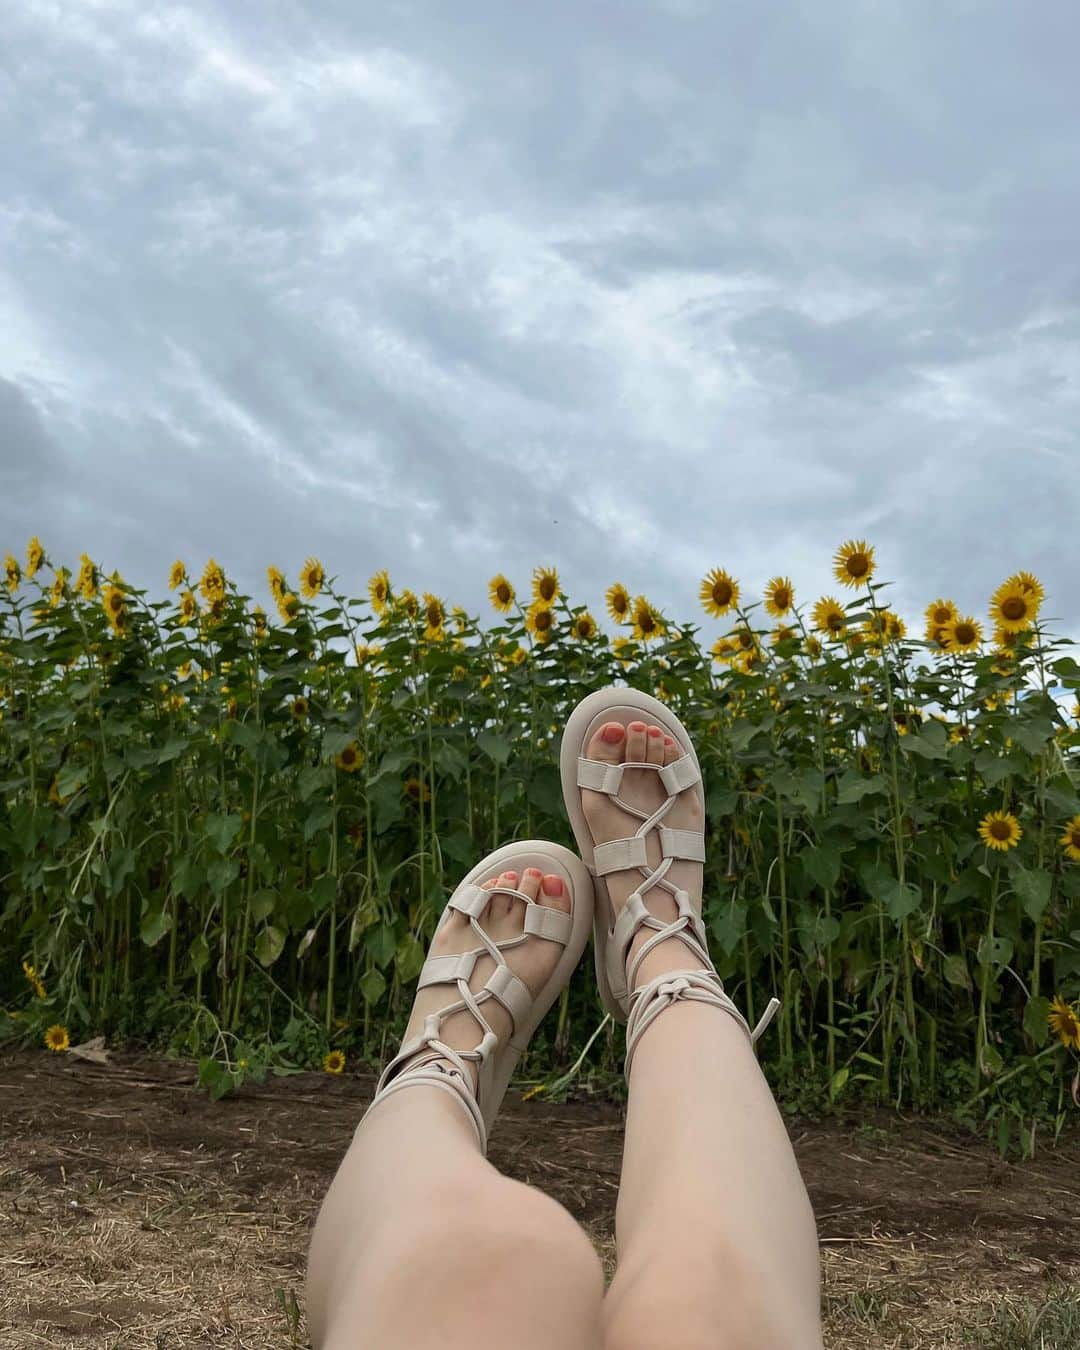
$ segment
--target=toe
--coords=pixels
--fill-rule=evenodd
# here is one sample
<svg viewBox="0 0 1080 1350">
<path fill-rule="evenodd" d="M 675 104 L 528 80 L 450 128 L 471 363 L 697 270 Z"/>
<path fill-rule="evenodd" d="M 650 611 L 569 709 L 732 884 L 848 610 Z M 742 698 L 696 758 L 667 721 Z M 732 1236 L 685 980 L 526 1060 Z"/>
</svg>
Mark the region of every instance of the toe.
<svg viewBox="0 0 1080 1350">
<path fill-rule="evenodd" d="M 647 762 L 658 765 L 663 764 L 664 750 L 662 729 L 655 725 L 649 725 L 647 733 Z"/>
<path fill-rule="evenodd" d="M 519 889 L 531 900 L 536 900 L 541 886 L 542 872 L 536 868 L 527 868 L 522 875 Z"/>
<path fill-rule="evenodd" d="M 646 723 L 639 721 L 633 721 L 628 724 L 625 761 L 639 763 L 646 762 Z"/>
<path fill-rule="evenodd" d="M 489 904 L 489 914 L 494 918 L 507 916 L 516 903 L 511 897 L 503 895 L 495 895 Z M 498 877 L 498 886 L 516 888 L 518 884 L 518 873 L 514 871 L 505 871 Z"/>
<path fill-rule="evenodd" d="M 570 896 L 568 890 L 561 877 L 555 874 L 546 874 L 543 878 L 540 900 L 546 906 L 569 913 L 571 906 Z"/>
<path fill-rule="evenodd" d="M 604 724 L 596 730 L 585 753 L 587 758 L 604 762 L 619 763 L 622 759 L 626 733 L 624 726 L 620 723 L 612 721 Z"/>
<path fill-rule="evenodd" d="M 676 759 L 680 757 L 680 750 L 674 738 L 670 736 L 664 736 L 664 757 L 663 761 L 664 765 L 672 763 Z"/>
</svg>

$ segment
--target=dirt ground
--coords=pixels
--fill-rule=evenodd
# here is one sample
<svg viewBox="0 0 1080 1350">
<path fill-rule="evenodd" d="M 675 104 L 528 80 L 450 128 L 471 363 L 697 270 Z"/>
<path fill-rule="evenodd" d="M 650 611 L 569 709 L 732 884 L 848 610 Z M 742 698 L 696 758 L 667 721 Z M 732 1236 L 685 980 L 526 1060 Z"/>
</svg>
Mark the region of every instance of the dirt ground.
<svg viewBox="0 0 1080 1350">
<path fill-rule="evenodd" d="M 302 1305 L 304 1264 L 310 1224 L 371 1090 L 371 1080 L 313 1074 L 277 1079 L 214 1104 L 195 1085 L 192 1065 L 121 1054 L 104 1066 L 33 1053 L 0 1057 L 0 1346 L 97 1348 L 306 1347 Z M 1080 1347 L 1080 1135 L 1027 1163 L 1005 1164 L 988 1147 L 942 1127 L 883 1119 L 873 1124 L 794 1123 L 789 1127 L 819 1222 L 825 1281 L 826 1344 L 833 1350 L 977 1346 L 985 1350 L 1059 1350 Z M 622 1130 L 620 1109 L 601 1103 L 523 1103 L 510 1093 L 489 1153 L 497 1167 L 554 1195 L 584 1224 L 609 1266 Z"/>
</svg>

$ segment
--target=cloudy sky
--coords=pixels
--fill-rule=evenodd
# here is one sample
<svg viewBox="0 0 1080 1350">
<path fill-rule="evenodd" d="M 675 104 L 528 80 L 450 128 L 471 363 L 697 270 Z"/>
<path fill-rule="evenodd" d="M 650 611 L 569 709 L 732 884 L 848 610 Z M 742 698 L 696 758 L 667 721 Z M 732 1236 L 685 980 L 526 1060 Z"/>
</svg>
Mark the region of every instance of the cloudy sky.
<svg viewBox="0 0 1080 1350">
<path fill-rule="evenodd" d="M 286 0 L 262 6 L 105 0 L 22 0 L 5 11 L 0 65 L 0 553 L 39 533 L 56 561 L 74 562 L 83 548 L 136 583 L 161 589 L 174 556 L 199 567 L 210 554 L 264 599 L 267 562 L 294 571 L 313 552 L 357 594 L 371 570 L 477 609 L 496 568 L 523 584 L 536 563 L 557 564 L 572 596 L 597 608 L 614 578 L 689 618 L 702 572 L 721 563 L 754 594 L 774 571 L 788 571 L 804 599 L 830 588 L 829 555 L 846 536 L 870 538 L 909 618 L 941 592 L 981 615 L 990 588 L 1018 566 L 1039 572 L 1063 626 L 1080 632 L 1080 95 L 1080 9 L 1059 0 L 1033 8 L 1005 0 L 547 0 L 542 4 L 468 0 Z"/>
</svg>

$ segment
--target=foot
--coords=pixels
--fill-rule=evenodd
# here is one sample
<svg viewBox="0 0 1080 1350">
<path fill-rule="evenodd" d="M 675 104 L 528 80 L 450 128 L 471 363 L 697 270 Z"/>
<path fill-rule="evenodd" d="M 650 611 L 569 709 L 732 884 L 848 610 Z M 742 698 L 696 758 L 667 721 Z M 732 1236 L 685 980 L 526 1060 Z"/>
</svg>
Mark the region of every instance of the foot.
<svg viewBox="0 0 1080 1350">
<path fill-rule="evenodd" d="M 613 720 L 599 727 L 586 748 L 585 757 L 608 763 L 639 762 L 666 765 L 683 756 L 679 744 L 659 726 L 635 720 L 626 726 Z M 642 822 L 619 807 L 608 794 L 581 788 L 582 807 L 595 844 L 634 835 Z M 686 944 L 674 937 L 656 945 L 640 964 L 634 978 L 634 988 L 673 970 L 708 969 Z M 651 815 L 668 797 L 656 773 L 645 769 L 626 769 L 619 796 Z M 675 859 L 664 880 L 687 892 L 695 912 L 701 914 L 702 863 Z M 639 868 L 608 873 L 604 879 L 616 918 L 644 878 Z M 702 827 L 702 809 L 693 792 L 682 792 L 662 823 L 669 828 L 696 830 Z M 673 896 L 656 885 L 641 893 L 647 909 L 665 924 L 679 917 Z M 647 834 L 647 854 L 651 870 L 662 863 L 658 831 L 654 829 Z M 628 965 L 644 943 L 656 936 L 655 929 L 643 928 L 633 939 L 628 956 Z"/>
<path fill-rule="evenodd" d="M 502 954 L 508 966 L 536 995 L 547 982 L 564 951 L 559 943 L 531 935 L 526 941 Z M 488 891 L 497 885 L 515 887 L 537 903 L 569 914 L 571 907 L 570 897 L 560 876 L 542 873 L 531 867 L 519 877 L 517 871 L 508 871 L 481 884 Z M 524 903 L 506 895 L 494 895 L 478 921 L 485 932 L 496 943 L 514 939 L 523 933 Z M 468 917 L 454 910 L 433 940 L 428 956 L 458 955 L 476 949 L 480 944 Z M 418 990 L 403 1043 L 422 1032 L 425 1018 L 430 1013 L 459 1001 L 456 990 L 446 983 Z M 466 1008 L 443 1019 L 439 1038 L 456 1051 L 474 1050 L 483 1036 L 480 1026 Z M 512 1019 L 506 1009 L 494 998 L 481 1004 L 483 1014 L 503 1045 L 512 1033 Z M 495 966 L 493 959 L 486 954 L 478 959 L 469 985 L 473 991 L 481 989 Z M 468 1064 L 472 1088 L 476 1087 L 477 1067 L 471 1060 Z M 448 1069 L 457 1070 L 449 1060 L 439 1060 Z"/>
</svg>

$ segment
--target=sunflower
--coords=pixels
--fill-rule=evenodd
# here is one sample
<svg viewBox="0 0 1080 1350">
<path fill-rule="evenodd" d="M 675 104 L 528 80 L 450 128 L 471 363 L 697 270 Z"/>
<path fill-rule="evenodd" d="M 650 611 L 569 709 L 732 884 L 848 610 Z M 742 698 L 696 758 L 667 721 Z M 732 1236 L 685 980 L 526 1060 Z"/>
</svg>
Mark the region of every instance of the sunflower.
<svg viewBox="0 0 1080 1350">
<path fill-rule="evenodd" d="M 339 1050 L 332 1050 L 323 1059 L 323 1068 L 326 1073 L 335 1075 L 339 1075 L 343 1072 L 346 1062 L 346 1058 L 343 1052 Z"/>
<path fill-rule="evenodd" d="M 22 969 L 27 981 L 33 990 L 37 998 L 44 999 L 46 995 L 45 988 L 35 967 L 29 963 L 24 961 L 22 964 Z"/>
<path fill-rule="evenodd" d="M 815 636 L 811 634 L 806 638 L 805 645 L 806 652 L 812 659 L 816 659 L 821 656 L 823 649 L 821 641 Z"/>
<path fill-rule="evenodd" d="M 413 620 L 419 616 L 420 603 L 419 599 L 411 589 L 405 588 L 396 599 L 396 608 L 399 613 L 403 613 Z"/>
<path fill-rule="evenodd" d="M 508 613 L 511 609 L 515 600 L 515 589 L 501 571 L 491 578 L 488 584 L 489 599 L 492 606 L 497 612 Z"/>
<path fill-rule="evenodd" d="M 790 611 L 794 604 L 794 593 L 791 581 L 788 577 L 776 576 L 766 584 L 764 601 L 767 612 L 774 617 L 782 617 Z"/>
<path fill-rule="evenodd" d="M 874 549 L 864 540 L 848 540 L 837 550 L 833 560 L 834 575 L 840 583 L 851 588 L 856 588 L 869 582 L 875 570 Z"/>
<path fill-rule="evenodd" d="M 526 628 L 537 641 L 544 642 L 548 641 L 554 632 L 556 617 L 554 611 L 546 604 L 540 601 L 534 601 L 526 613 Z"/>
<path fill-rule="evenodd" d="M 925 641 L 930 642 L 940 642 L 940 633 L 942 628 L 959 617 L 959 612 L 956 605 L 952 600 L 939 598 L 925 608 Z"/>
<path fill-rule="evenodd" d="M 532 591 L 534 602 L 546 605 L 551 607 L 561 594 L 557 570 L 553 568 L 536 567 L 532 576 Z"/>
<path fill-rule="evenodd" d="M 168 585 L 170 590 L 175 590 L 185 583 L 187 579 L 186 567 L 182 560 L 177 559 L 171 566 L 169 574 Z"/>
<path fill-rule="evenodd" d="M 797 638 L 797 631 L 789 625 L 779 624 L 772 630 L 770 638 L 772 645 L 776 646 L 782 643 L 791 641 Z"/>
<path fill-rule="evenodd" d="M 445 635 L 444 627 L 446 615 L 443 601 L 432 593 L 424 592 L 423 597 L 423 603 L 425 623 L 425 636 L 428 640 L 435 641 L 441 640 Z"/>
<path fill-rule="evenodd" d="M 1007 581 L 998 587 L 991 598 L 989 614 L 991 622 L 1002 630 L 1019 633 L 1029 629 L 1037 616 L 1039 605 L 1033 594 L 1027 591 L 1017 583 Z"/>
<path fill-rule="evenodd" d="M 293 719 L 299 721 L 307 716 L 309 708 L 308 700 L 302 696 L 297 696 L 292 701 L 290 705 L 290 712 Z"/>
<path fill-rule="evenodd" d="M 812 621 L 816 629 L 820 632 L 826 633 L 835 638 L 841 637 L 845 630 L 847 623 L 846 613 L 838 601 L 832 597 L 825 596 L 819 599 L 815 604 L 812 611 Z"/>
<path fill-rule="evenodd" d="M 975 650 L 981 645 L 983 638 L 981 625 L 971 616 L 958 618 L 943 626 L 941 642 L 948 652 L 967 652 Z"/>
<path fill-rule="evenodd" d="M 633 634 L 635 639 L 644 642 L 658 639 L 666 634 L 667 628 L 660 611 L 648 601 L 645 596 L 639 595 L 634 599 L 632 612 Z"/>
<path fill-rule="evenodd" d="M 20 584 L 21 576 L 21 570 L 17 559 L 9 552 L 5 558 L 4 564 L 5 570 L 5 583 L 10 593 L 14 594 Z"/>
<path fill-rule="evenodd" d="M 225 576 L 223 570 L 212 557 L 205 566 L 199 585 L 200 592 L 206 602 L 212 602 L 216 599 L 224 599 L 225 593 Z"/>
<path fill-rule="evenodd" d="M 993 634 L 993 641 L 998 652 L 1013 658 L 1015 654 L 1024 644 L 1027 634 L 1023 632 L 1010 631 L 997 626 Z"/>
<path fill-rule="evenodd" d="M 98 586 L 98 570 L 92 559 L 84 552 L 80 557 L 80 568 L 75 585 L 77 590 L 85 599 L 90 600 L 96 598 Z"/>
<path fill-rule="evenodd" d="M 278 602 L 279 614 L 283 623 L 287 624 L 297 617 L 300 610 L 300 601 L 296 594 L 287 591 L 280 598 Z"/>
<path fill-rule="evenodd" d="M 381 615 L 385 614 L 388 608 L 390 597 L 390 579 L 387 571 L 383 569 L 373 574 L 368 583 L 368 593 L 373 608 L 377 614 Z"/>
<path fill-rule="evenodd" d="M 745 625 L 741 625 L 730 635 L 737 652 L 741 654 L 756 651 L 759 645 L 757 638 L 752 629 Z"/>
<path fill-rule="evenodd" d="M 903 618 L 891 611 L 886 611 L 885 634 L 886 642 L 898 642 L 903 640 L 907 633 L 906 624 Z"/>
<path fill-rule="evenodd" d="M 1065 826 L 1059 841 L 1068 858 L 1074 861 L 1080 861 L 1080 813 L 1071 819 Z"/>
<path fill-rule="evenodd" d="M 1080 1017 L 1076 1008 L 1058 995 L 1052 1002 L 1047 1018 L 1051 1032 L 1056 1035 L 1065 1047 L 1080 1051 Z"/>
<path fill-rule="evenodd" d="M 299 574 L 301 592 L 305 598 L 312 599 L 319 594 L 325 583 L 325 571 L 320 561 L 313 557 L 309 557 L 305 562 Z"/>
<path fill-rule="evenodd" d="M 520 665 L 527 661 L 528 657 L 528 652 L 524 647 L 518 646 L 513 653 L 511 660 L 514 665 Z"/>
<path fill-rule="evenodd" d="M 56 1024 L 47 1029 L 44 1038 L 44 1044 L 51 1052 L 60 1053 L 66 1051 L 70 1045 L 69 1031 L 62 1025 Z"/>
<path fill-rule="evenodd" d="M 632 639 L 621 636 L 617 636 L 612 641 L 612 652 L 617 662 L 624 667 L 630 665 L 631 657 L 627 649 L 632 647 Z"/>
<path fill-rule="evenodd" d="M 699 597 L 707 613 L 712 617 L 721 617 L 738 604 L 740 592 L 738 582 L 723 569 L 717 567 L 712 569 L 702 580 L 699 593 Z"/>
<path fill-rule="evenodd" d="M 59 607 L 67 597 L 67 586 L 70 576 L 66 568 L 60 567 L 55 574 L 54 580 L 50 588 L 50 605 L 54 608 Z"/>
<path fill-rule="evenodd" d="M 363 753 L 355 743 L 349 742 L 335 758 L 335 764 L 341 770 L 347 773 L 354 773 L 362 766 L 364 759 Z"/>
<path fill-rule="evenodd" d="M 114 585 L 108 585 L 103 592 L 102 603 L 110 624 L 116 633 L 121 633 L 125 625 L 126 611 L 123 591 Z"/>
<path fill-rule="evenodd" d="M 431 800 L 431 794 L 429 787 L 419 779 L 415 777 L 409 777 L 404 781 L 403 788 L 405 795 L 415 802 L 426 802 Z"/>
<path fill-rule="evenodd" d="M 460 635 L 468 632 L 469 622 L 469 617 L 466 611 L 460 606 L 453 606 L 452 615 L 455 625 L 455 631 Z"/>
<path fill-rule="evenodd" d="M 26 576 L 29 580 L 34 577 L 45 561 L 45 552 L 37 536 L 33 536 L 29 541 L 26 552 Z"/>
<path fill-rule="evenodd" d="M 199 613 L 198 601 L 194 592 L 190 589 L 185 591 L 181 597 L 179 609 L 179 617 L 182 623 L 189 625 L 193 624 L 197 618 Z"/>
<path fill-rule="evenodd" d="M 730 664 L 739 651 L 738 646 L 729 637 L 721 637 L 716 640 L 711 649 L 711 655 L 716 662 L 722 664 Z"/>
<path fill-rule="evenodd" d="M 1019 822 L 1015 815 L 1001 811 L 993 811 L 984 816 L 978 827 L 978 834 L 988 848 L 1005 853 L 1018 845 L 1023 832 Z"/>
<path fill-rule="evenodd" d="M 1015 584 L 1021 587 L 1026 593 L 1032 597 L 1036 606 L 1040 606 L 1045 598 L 1045 590 L 1038 577 L 1028 571 L 1019 571 L 1006 580 L 1009 585 Z"/>
<path fill-rule="evenodd" d="M 261 606 L 257 605 L 252 611 L 251 616 L 253 627 L 253 635 L 256 641 L 260 640 L 266 637 L 268 632 L 268 621 L 266 613 Z"/>
<path fill-rule="evenodd" d="M 584 611 L 574 619 L 571 628 L 572 635 L 581 640 L 588 641 L 594 639 L 597 633 L 597 625 L 595 620 L 588 611 Z"/>
<path fill-rule="evenodd" d="M 631 610 L 631 598 L 625 586 L 617 582 L 608 587 L 605 597 L 607 611 L 614 622 L 621 625 L 629 621 Z"/>
<path fill-rule="evenodd" d="M 359 666 L 370 665 L 378 665 L 382 648 L 378 644 L 358 643 L 355 648 L 356 659 Z"/>
</svg>

